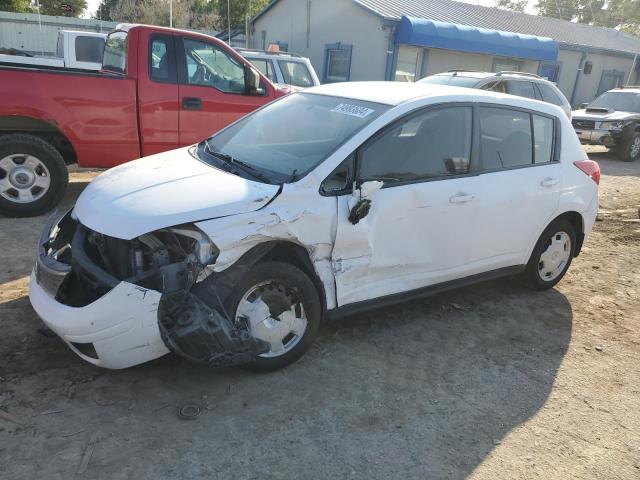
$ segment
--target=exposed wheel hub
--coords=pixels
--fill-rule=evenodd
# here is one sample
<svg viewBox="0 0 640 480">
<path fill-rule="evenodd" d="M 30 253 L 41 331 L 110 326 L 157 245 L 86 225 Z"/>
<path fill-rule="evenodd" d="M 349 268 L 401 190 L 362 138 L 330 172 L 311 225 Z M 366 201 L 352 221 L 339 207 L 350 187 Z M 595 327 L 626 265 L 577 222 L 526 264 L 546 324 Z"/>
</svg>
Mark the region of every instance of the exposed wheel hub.
<svg viewBox="0 0 640 480">
<path fill-rule="evenodd" d="M 264 282 L 250 288 L 245 294 L 238 305 L 235 319 L 247 321 L 254 337 L 268 343 L 270 347 L 270 351 L 260 355 L 264 357 L 274 357 L 282 355 L 292 350 L 302 337 L 307 327 L 307 320 L 303 306 L 293 287 L 277 282 Z"/>
</svg>

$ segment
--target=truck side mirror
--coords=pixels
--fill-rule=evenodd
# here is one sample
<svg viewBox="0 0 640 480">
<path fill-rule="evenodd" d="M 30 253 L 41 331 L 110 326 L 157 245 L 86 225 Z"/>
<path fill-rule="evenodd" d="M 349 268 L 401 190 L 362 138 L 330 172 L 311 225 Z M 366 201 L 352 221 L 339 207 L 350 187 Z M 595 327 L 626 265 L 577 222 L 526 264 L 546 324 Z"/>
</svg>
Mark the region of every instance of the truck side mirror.
<svg viewBox="0 0 640 480">
<path fill-rule="evenodd" d="M 248 95 L 255 96 L 263 96 L 265 92 L 263 88 L 261 88 L 261 79 L 260 75 L 257 70 L 253 67 L 245 64 L 245 81 L 246 91 Z"/>
</svg>

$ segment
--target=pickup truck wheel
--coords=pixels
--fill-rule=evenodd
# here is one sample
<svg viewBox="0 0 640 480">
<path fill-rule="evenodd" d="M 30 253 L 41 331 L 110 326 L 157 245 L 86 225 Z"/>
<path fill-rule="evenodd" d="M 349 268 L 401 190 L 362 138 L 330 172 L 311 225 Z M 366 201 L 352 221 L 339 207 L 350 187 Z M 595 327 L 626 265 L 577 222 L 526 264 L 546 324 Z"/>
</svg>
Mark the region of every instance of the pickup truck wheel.
<svg viewBox="0 0 640 480">
<path fill-rule="evenodd" d="M 319 329 L 321 317 L 321 307 L 318 293 L 313 283 L 306 274 L 294 266 L 282 262 L 268 261 L 254 266 L 235 286 L 225 305 L 228 312 L 233 312 L 234 320 L 246 322 L 249 326 L 253 336 L 266 342 L 269 347 L 268 351 L 257 356 L 245 368 L 256 371 L 267 371 L 283 367 L 295 361 L 302 356 L 311 345 Z"/>
<path fill-rule="evenodd" d="M 35 136 L 24 134 L 11 134 L 0 137 L 0 213 L 10 216 L 17 217 L 33 216 L 42 214 L 53 208 L 62 198 L 65 194 L 68 182 L 68 173 L 66 165 L 60 153 L 55 148 L 45 141 Z"/>
<path fill-rule="evenodd" d="M 623 161 L 631 162 L 637 160 L 640 156 L 640 134 L 636 133 L 624 144 L 621 150 L 621 155 Z"/>
</svg>

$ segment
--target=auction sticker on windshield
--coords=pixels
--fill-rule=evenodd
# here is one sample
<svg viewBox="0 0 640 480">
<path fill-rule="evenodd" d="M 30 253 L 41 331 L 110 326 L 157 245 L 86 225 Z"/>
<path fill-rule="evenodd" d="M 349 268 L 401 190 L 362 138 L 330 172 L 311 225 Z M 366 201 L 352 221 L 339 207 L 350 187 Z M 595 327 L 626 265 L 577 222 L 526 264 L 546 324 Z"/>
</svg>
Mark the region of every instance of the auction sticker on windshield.
<svg viewBox="0 0 640 480">
<path fill-rule="evenodd" d="M 372 109 L 356 105 L 349 104 L 343 103 L 339 103 L 335 108 L 331 110 L 333 112 L 364 118 L 375 111 Z"/>
</svg>

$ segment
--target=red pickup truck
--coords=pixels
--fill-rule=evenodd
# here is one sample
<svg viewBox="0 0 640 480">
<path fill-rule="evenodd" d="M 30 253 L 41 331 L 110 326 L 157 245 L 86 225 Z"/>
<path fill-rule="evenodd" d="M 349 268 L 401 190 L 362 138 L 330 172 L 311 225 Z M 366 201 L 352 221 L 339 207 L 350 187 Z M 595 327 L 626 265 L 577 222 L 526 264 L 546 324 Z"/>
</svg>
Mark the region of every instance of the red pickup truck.
<svg viewBox="0 0 640 480">
<path fill-rule="evenodd" d="M 139 25 L 128 25 L 110 33 L 105 44 L 102 72 L 0 65 L 0 212 L 11 216 L 28 216 L 40 214 L 54 207 L 64 195 L 68 181 L 67 165 L 75 163 L 82 167 L 110 167 L 141 157 L 195 143 L 217 131 L 247 113 L 287 93 L 275 86 L 246 60 L 222 41 L 206 35 L 173 29 Z"/>
</svg>

